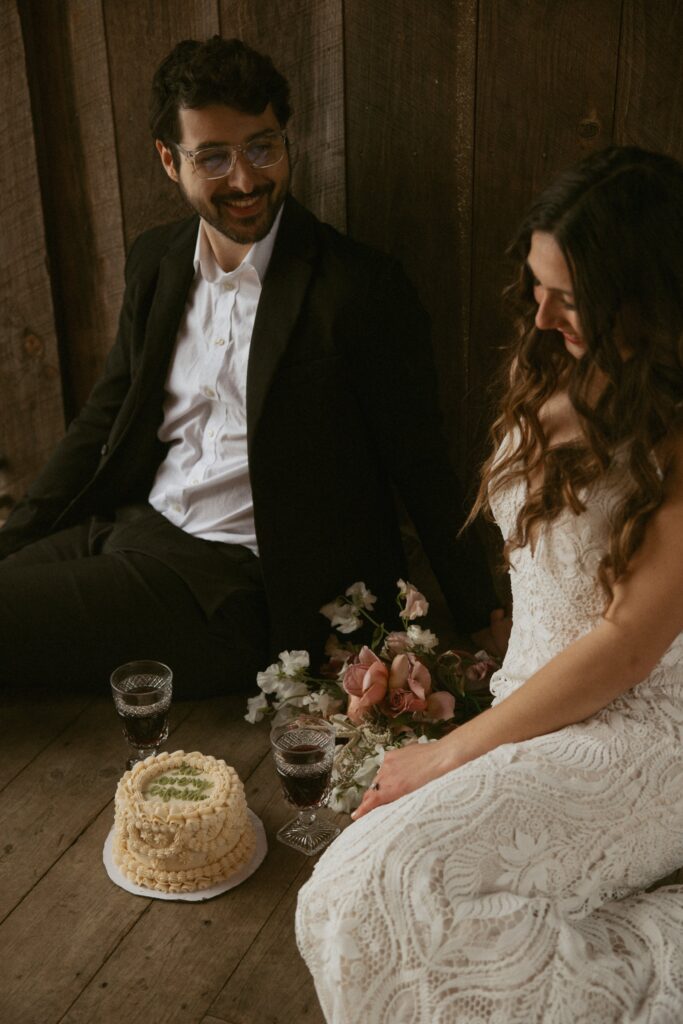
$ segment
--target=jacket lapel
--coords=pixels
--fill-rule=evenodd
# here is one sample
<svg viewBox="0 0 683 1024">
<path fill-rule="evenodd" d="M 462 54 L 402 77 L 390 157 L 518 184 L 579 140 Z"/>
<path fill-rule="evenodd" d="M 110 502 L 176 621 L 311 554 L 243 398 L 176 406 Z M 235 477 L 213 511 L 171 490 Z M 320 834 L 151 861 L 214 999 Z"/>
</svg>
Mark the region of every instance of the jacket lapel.
<svg viewBox="0 0 683 1024">
<path fill-rule="evenodd" d="M 309 284 L 316 251 L 315 218 L 290 196 L 286 201 L 274 249 L 263 286 L 251 340 L 247 378 L 247 435 L 250 448 L 272 378 L 289 341 Z"/>
<path fill-rule="evenodd" d="M 111 449 L 119 446 L 135 426 L 139 427 L 143 418 L 149 429 L 142 429 L 142 436 L 155 435 L 161 421 L 163 390 L 179 324 L 184 311 L 188 291 L 194 275 L 193 256 L 198 220 L 194 218 L 184 223 L 160 261 L 152 302 L 146 317 L 142 314 L 144 326 L 137 331 L 133 328 L 132 346 L 133 382 L 109 439 Z M 139 366 L 134 365 L 135 354 L 139 356 Z"/>
<path fill-rule="evenodd" d="M 163 385 L 187 299 L 188 292 L 194 276 L 193 257 L 199 219 L 195 217 L 182 227 L 181 231 L 160 262 L 158 280 L 146 325 L 142 360 L 140 371 L 138 399 L 151 388 Z"/>
<path fill-rule="evenodd" d="M 247 377 L 247 433 L 250 446 L 272 378 L 286 349 L 307 290 L 317 249 L 315 218 L 292 197 L 288 197 L 260 298 L 251 341 Z M 193 257 L 198 221 L 195 217 L 184 225 L 160 262 L 158 281 L 147 321 L 140 369 L 132 407 L 137 408 L 153 390 L 163 386 L 178 330 L 194 275 Z"/>
</svg>

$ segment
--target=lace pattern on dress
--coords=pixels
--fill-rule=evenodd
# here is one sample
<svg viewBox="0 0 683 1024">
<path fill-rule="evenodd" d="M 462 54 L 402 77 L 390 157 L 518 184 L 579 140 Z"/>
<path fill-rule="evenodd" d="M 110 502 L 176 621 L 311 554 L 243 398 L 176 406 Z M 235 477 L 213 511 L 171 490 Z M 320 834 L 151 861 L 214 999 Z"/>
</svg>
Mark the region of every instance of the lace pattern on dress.
<svg viewBox="0 0 683 1024">
<path fill-rule="evenodd" d="M 507 744 L 352 824 L 323 856 L 299 897 L 296 933 L 329 1024 L 649 1024 L 681 1024 L 683 1010 L 683 886 L 642 891 L 683 864 L 683 634 L 677 638 L 647 679 L 586 721 L 522 743 Z M 584 514 L 567 511 L 541 531 L 533 553 L 527 547 L 512 554 L 514 623 L 507 656 L 492 684 L 499 702 L 558 652 L 597 624 L 605 604 L 595 571 L 606 549 L 611 516 L 624 491 L 623 469 L 617 459 L 610 472 L 591 489 Z M 497 495 L 494 511 L 505 536 L 513 529 L 523 490 L 515 485 Z"/>
</svg>

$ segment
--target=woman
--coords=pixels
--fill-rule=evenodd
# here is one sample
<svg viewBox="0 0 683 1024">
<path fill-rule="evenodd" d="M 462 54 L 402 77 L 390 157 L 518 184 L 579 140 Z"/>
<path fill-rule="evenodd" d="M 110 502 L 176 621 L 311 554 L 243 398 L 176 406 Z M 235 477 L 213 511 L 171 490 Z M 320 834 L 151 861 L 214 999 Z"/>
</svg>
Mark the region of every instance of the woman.
<svg viewBox="0 0 683 1024">
<path fill-rule="evenodd" d="M 390 752 L 350 826 L 323 857 L 299 898 L 297 934 L 329 1023 L 362 1024 L 560 1024 L 673 1024 L 683 1019 L 683 886 L 642 891 L 683 863 L 683 167 L 671 159 L 628 147 L 597 152 L 558 180 L 534 205 L 513 248 L 521 264 L 512 292 L 519 326 L 502 409 L 494 428 L 495 452 L 485 467 L 476 512 L 490 506 L 505 536 L 513 589 L 513 627 L 506 659 L 492 682 L 493 707 L 438 742 Z"/>
</svg>

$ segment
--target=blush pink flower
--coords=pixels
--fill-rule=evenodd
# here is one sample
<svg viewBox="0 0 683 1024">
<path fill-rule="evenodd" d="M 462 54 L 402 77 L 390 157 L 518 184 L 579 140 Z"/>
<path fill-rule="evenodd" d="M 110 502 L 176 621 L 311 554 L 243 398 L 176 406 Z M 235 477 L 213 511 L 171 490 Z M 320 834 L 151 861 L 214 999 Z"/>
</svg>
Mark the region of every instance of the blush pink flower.
<svg viewBox="0 0 683 1024">
<path fill-rule="evenodd" d="M 413 619 L 421 617 L 427 614 L 429 607 L 429 603 L 426 598 L 414 585 L 409 582 L 399 579 L 397 585 L 399 592 L 399 597 L 405 599 L 405 607 L 401 614 L 401 619 Z"/>
<path fill-rule="evenodd" d="M 328 659 L 324 664 L 320 670 L 320 674 L 325 678 L 329 678 L 334 679 L 338 678 L 342 670 L 347 663 L 353 656 L 353 651 L 342 646 L 335 634 L 331 634 L 328 638 L 325 644 L 324 651 Z"/>
<path fill-rule="evenodd" d="M 388 633 L 385 639 L 383 647 L 383 654 L 388 657 L 392 657 L 408 650 L 411 645 L 411 641 L 406 631 L 393 631 Z"/>
<path fill-rule="evenodd" d="M 406 588 L 405 601 L 405 608 L 402 617 L 411 620 L 425 616 L 429 609 L 429 604 L 425 596 L 409 583 Z"/>
<path fill-rule="evenodd" d="M 431 691 L 432 686 L 430 673 L 426 666 L 414 655 L 410 653 L 399 654 L 393 658 L 389 675 L 388 686 L 390 690 L 410 689 L 417 698 L 424 700 Z"/>
<path fill-rule="evenodd" d="M 425 720 L 434 722 L 441 721 L 447 721 L 453 717 L 455 710 L 455 697 L 450 693 L 443 691 L 437 691 L 428 696 L 423 717 Z"/>
<path fill-rule="evenodd" d="M 382 705 L 382 710 L 390 717 L 396 717 L 405 712 L 411 713 L 424 711 L 427 702 L 418 698 L 410 689 L 396 689 L 389 692 Z"/>
<path fill-rule="evenodd" d="M 349 695 L 349 705 L 347 711 L 348 716 L 354 721 L 358 721 L 370 707 L 381 702 L 387 691 L 389 672 L 385 663 L 365 645 L 359 653 L 357 660 L 347 665 L 343 679 L 343 687 Z"/>
<path fill-rule="evenodd" d="M 485 657 L 477 660 L 472 664 L 466 668 L 465 673 L 466 678 L 471 682 L 483 682 L 497 667 L 496 663 L 492 660 Z"/>
<path fill-rule="evenodd" d="M 388 681 L 388 692 L 381 709 L 390 717 L 395 717 L 404 712 L 423 712 L 427 706 L 427 697 L 431 691 L 431 677 L 428 669 L 413 654 L 400 654 L 393 658 Z"/>
<path fill-rule="evenodd" d="M 345 713 L 352 723 L 356 725 L 360 725 L 366 714 L 366 709 L 361 706 L 361 697 L 349 696 L 347 708 Z"/>
</svg>

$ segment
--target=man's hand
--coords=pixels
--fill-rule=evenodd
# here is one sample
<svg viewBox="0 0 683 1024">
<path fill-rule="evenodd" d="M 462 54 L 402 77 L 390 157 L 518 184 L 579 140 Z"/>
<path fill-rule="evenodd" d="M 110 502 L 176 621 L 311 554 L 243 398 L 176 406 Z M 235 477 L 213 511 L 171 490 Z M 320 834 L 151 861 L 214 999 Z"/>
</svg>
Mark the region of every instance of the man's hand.
<svg viewBox="0 0 683 1024">
<path fill-rule="evenodd" d="M 511 611 L 500 608 L 495 610 L 490 614 L 490 626 L 472 634 L 472 640 L 479 649 L 484 649 L 491 655 L 500 660 L 504 658 L 507 648 L 512 625 Z"/>
</svg>

